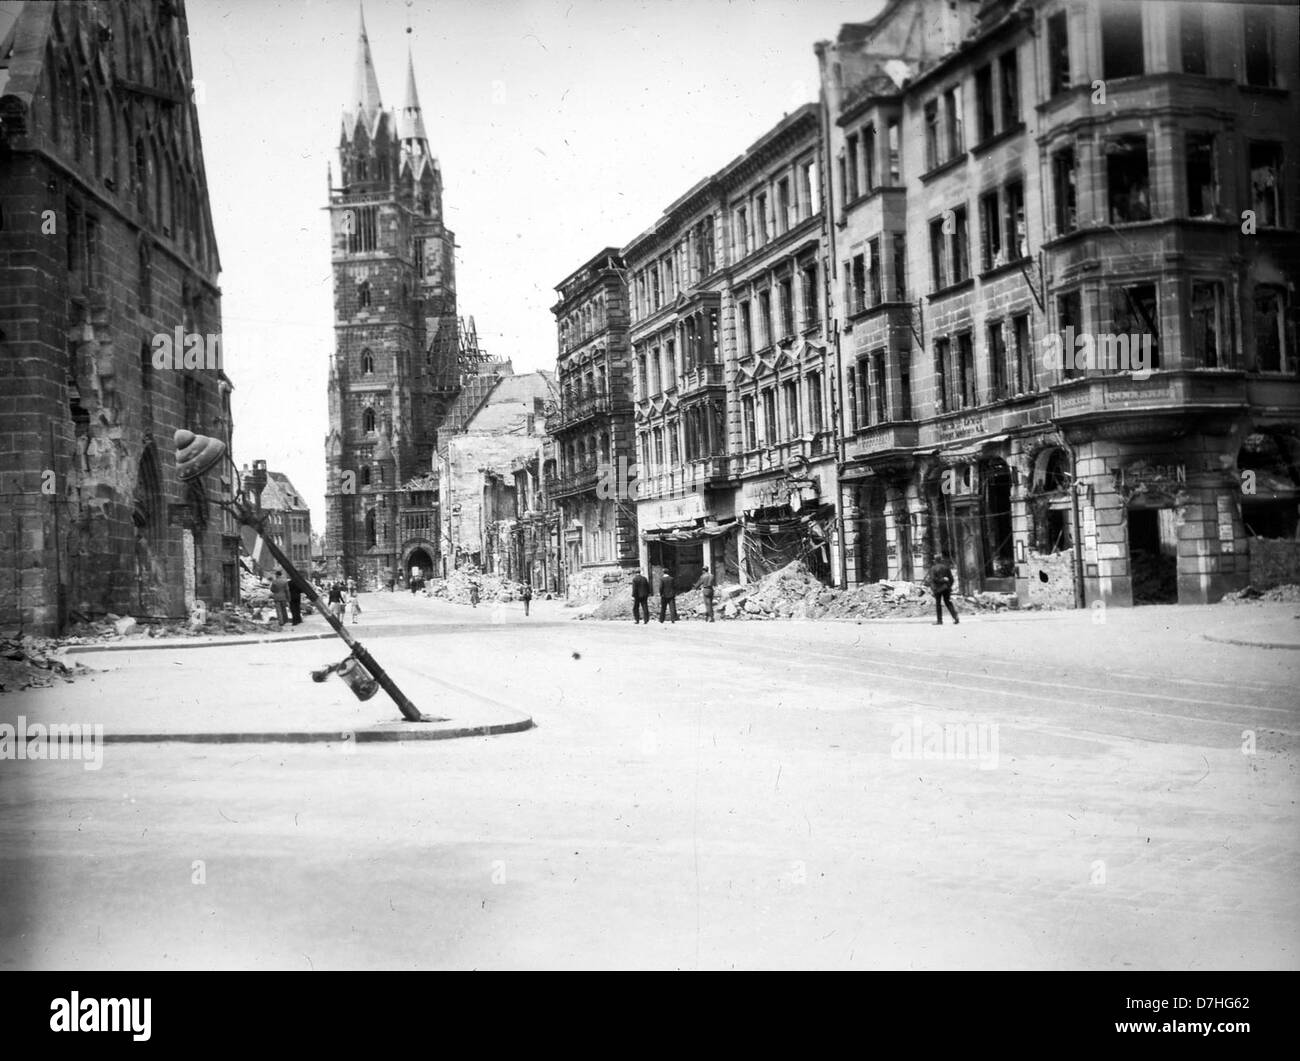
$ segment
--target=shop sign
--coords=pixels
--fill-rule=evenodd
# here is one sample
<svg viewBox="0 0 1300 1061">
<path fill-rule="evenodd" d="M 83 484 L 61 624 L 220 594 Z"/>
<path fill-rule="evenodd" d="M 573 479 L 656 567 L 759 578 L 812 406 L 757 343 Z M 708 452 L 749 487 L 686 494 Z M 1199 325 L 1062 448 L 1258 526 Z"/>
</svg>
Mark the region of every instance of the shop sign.
<svg viewBox="0 0 1300 1061">
<path fill-rule="evenodd" d="M 703 518 L 705 514 L 703 494 L 693 493 L 680 498 L 666 499 L 640 503 L 637 510 L 639 523 L 642 529 L 651 529 L 662 525 Z"/>
</svg>

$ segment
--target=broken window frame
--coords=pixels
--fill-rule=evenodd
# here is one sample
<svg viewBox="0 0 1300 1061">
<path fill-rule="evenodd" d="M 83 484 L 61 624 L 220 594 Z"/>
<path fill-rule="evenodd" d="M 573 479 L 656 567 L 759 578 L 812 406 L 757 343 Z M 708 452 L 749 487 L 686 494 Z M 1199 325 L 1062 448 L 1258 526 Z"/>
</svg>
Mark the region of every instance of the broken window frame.
<svg viewBox="0 0 1300 1061">
<path fill-rule="evenodd" d="M 1017 314 L 1012 319 L 1012 339 L 1015 345 L 1016 387 L 1016 394 L 1030 394 L 1036 392 L 1038 387 L 1036 359 L 1029 314 Z"/>
<path fill-rule="evenodd" d="M 963 205 L 954 208 L 954 228 L 949 240 L 950 264 L 953 284 L 961 283 L 970 278 L 969 234 L 967 208 Z"/>
<path fill-rule="evenodd" d="M 977 380 L 973 336 L 969 330 L 956 334 L 955 365 L 960 401 L 959 409 L 972 409 L 981 404 L 977 386 Z"/>
<path fill-rule="evenodd" d="M 1151 361 L 1148 368 L 1154 370 L 1160 368 L 1160 316 L 1159 285 L 1154 281 L 1135 283 L 1110 285 L 1110 334 L 1115 335 L 1151 335 Z M 1134 324 L 1140 325 L 1135 331 Z"/>
<path fill-rule="evenodd" d="M 986 324 L 986 345 L 989 369 L 989 399 L 998 400 L 1009 396 L 1007 382 L 1006 347 L 1003 320 L 999 319 Z"/>
<path fill-rule="evenodd" d="M 1002 247 L 1001 236 L 1002 220 L 1000 202 L 1000 193 L 996 188 L 981 195 L 979 201 L 980 225 L 981 267 L 984 272 L 1005 264 Z"/>
<path fill-rule="evenodd" d="M 1102 77 L 1106 80 L 1143 76 L 1145 71 L 1143 12 L 1142 4 L 1126 4 L 1104 5 L 1099 12 L 1100 22 Z"/>
<path fill-rule="evenodd" d="M 1057 333 L 1062 344 L 1061 354 L 1062 360 L 1061 375 L 1064 380 L 1080 378 L 1085 370 L 1075 367 L 1075 349 L 1065 347 L 1065 338 L 1072 334 L 1076 336 L 1085 331 L 1083 317 L 1082 294 L 1079 289 L 1058 294 L 1056 301 Z M 1073 326 L 1073 333 L 1069 330 Z"/>
<path fill-rule="evenodd" d="M 1208 75 L 1208 53 L 1206 41 L 1204 9 L 1198 4 L 1184 4 L 1179 7 L 1179 31 L 1181 70 L 1184 74 L 1199 76 Z"/>
<path fill-rule="evenodd" d="M 1074 144 L 1070 144 L 1052 153 L 1052 175 L 1054 202 L 1054 217 L 1057 237 L 1077 230 L 1079 226 L 1078 215 L 1077 156 Z"/>
<path fill-rule="evenodd" d="M 946 240 L 943 233 L 943 219 L 939 217 L 931 220 L 929 224 L 932 292 L 939 292 L 948 286 L 947 275 L 947 266 L 945 248 Z"/>
<path fill-rule="evenodd" d="M 1019 261 L 1028 257 L 1027 225 L 1024 198 L 1024 185 L 1022 180 L 1017 179 L 1006 183 L 1003 192 L 1003 202 L 1005 213 L 1005 234 L 1004 245 L 1008 261 Z"/>
<path fill-rule="evenodd" d="M 1218 191 L 1217 170 L 1217 139 L 1214 133 L 1209 131 L 1188 131 L 1185 137 L 1185 180 L 1188 216 L 1195 218 L 1214 218 L 1217 214 Z"/>
<path fill-rule="evenodd" d="M 982 144 L 996 136 L 996 102 L 994 98 L 993 66 L 992 62 L 986 62 L 974 71 L 974 92 L 976 103 L 977 131 L 977 143 Z"/>
<path fill-rule="evenodd" d="M 1284 201 L 1282 175 L 1284 171 L 1284 150 L 1281 142 L 1252 140 L 1247 144 L 1248 178 L 1251 191 L 1251 203 L 1257 225 L 1263 227 L 1284 227 Z"/>
<path fill-rule="evenodd" d="M 925 149 L 926 171 L 935 170 L 940 165 L 939 146 L 939 102 L 937 97 L 925 103 L 923 114 L 925 137 Z"/>
<path fill-rule="evenodd" d="M 1223 369 L 1229 366 L 1230 358 L 1226 357 L 1223 341 L 1227 334 L 1224 324 L 1225 308 L 1224 286 L 1221 281 L 1193 278 L 1190 282 L 1188 310 L 1189 334 L 1188 347 L 1192 356 L 1192 367 L 1203 369 Z"/>
<path fill-rule="evenodd" d="M 1294 325 L 1290 321 L 1290 304 L 1286 290 L 1282 285 L 1256 285 L 1252 298 L 1252 326 L 1256 349 L 1255 371 L 1273 374 L 1295 374 L 1298 368 L 1295 347 Z M 1260 306 L 1269 301 L 1275 306 L 1271 313 Z"/>
<path fill-rule="evenodd" d="M 892 237 L 894 291 L 894 300 L 899 302 L 906 301 L 908 297 L 906 277 L 906 233 L 894 233 Z"/>
<path fill-rule="evenodd" d="M 1009 131 L 1021 123 L 1021 110 L 1018 56 L 1017 49 L 1012 48 L 1000 55 L 997 61 L 1000 102 L 1001 127 L 1003 132 Z"/>
<path fill-rule="evenodd" d="M 934 348 L 932 366 L 935 385 L 935 406 L 937 414 L 949 411 L 949 400 L 947 381 L 947 362 L 950 355 L 950 349 L 951 343 L 948 337 L 936 339 Z"/>
<path fill-rule="evenodd" d="M 1053 98 L 1069 90 L 1073 84 L 1070 57 L 1069 25 L 1066 11 L 1058 11 L 1047 18 L 1046 42 L 1049 98 Z"/>
<path fill-rule="evenodd" d="M 1143 132 L 1109 137 L 1105 143 L 1108 215 L 1111 225 L 1138 223 L 1151 220 L 1154 215 L 1150 148 L 1148 136 Z"/>
<path fill-rule="evenodd" d="M 1276 53 L 1273 38 L 1276 31 L 1271 8 L 1251 5 L 1244 8 L 1242 13 L 1243 25 L 1242 45 L 1243 49 L 1242 73 L 1245 84 L 1254 87 L 1278 88 Z"/>
</svg>

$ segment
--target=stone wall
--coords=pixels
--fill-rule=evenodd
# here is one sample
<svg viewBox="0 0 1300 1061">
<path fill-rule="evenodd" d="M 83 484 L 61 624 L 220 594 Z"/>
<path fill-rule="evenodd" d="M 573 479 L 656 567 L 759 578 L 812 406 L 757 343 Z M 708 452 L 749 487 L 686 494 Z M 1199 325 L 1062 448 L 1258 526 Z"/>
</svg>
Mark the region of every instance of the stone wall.
<svg viewBox="0 0 1300 1061">
<path fill-rule="evenodd" d="M 1258 589 L 1267 589 L 1279 585 L 1300 583 L 1300 541 L 1280 539 L 1250 538 L 1248 542 L 1250 573 L 1250 585 Z"/>
<path fill-rule="evenodd" d="M 1024 566 L 1028 575 L 1025 604 L 1048 609 L 1069 609 L 1075 606 L 1074 575 L 1074 551 L 1069 549 L 1047 554 L 1030 549 L 1028 553 L 1028 561 Z"/>
</svg>

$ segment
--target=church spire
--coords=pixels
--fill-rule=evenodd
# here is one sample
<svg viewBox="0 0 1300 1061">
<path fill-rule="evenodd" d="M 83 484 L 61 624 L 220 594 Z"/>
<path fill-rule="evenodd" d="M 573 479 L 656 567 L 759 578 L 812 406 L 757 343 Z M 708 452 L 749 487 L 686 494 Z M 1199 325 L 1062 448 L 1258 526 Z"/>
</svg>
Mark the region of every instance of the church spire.
<svg viewBox="0 0 1300 1061">
<path fill-rule="evenodd" d="M 408 66 L 405 102 L 402 109 L 399 123 L 400 137 L 405 148 L 418 155 L 429 153 L 428 141 L 416 87 L 412 55 L 408 49 Z"/>
<path fill-rule="evenodd" d="M 360 29 L 354 76 L 354 87 L 349 106 L 355 109 L 354 113 L 361 115 L 369 123 L 382 106 L 378 83 L 370 49 L 364 18 L 364 8 L 362 4 L 360 15 Z"/>
</svg>

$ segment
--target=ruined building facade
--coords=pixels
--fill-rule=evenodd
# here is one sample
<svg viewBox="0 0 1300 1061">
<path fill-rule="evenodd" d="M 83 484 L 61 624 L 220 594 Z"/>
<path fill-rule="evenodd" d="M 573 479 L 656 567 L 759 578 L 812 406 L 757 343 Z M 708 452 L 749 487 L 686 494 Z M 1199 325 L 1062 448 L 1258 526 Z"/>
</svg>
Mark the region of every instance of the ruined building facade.
<svg viewBox="0 0 1300 1061">
<path fill-rule="evenodd" d="M 604 584 L 624 581 L 639 562 L 634 487 L 637 474 L 633 422 L 631 357 L 628 341 L 629 322 L 623 262 L 616 248 L 605 248 L 557 285 L 559 299 L 553 308 L 558 331 L 557 375 L 561 398 L 551 431 L 556 443 L 557 463 L 544 493 L 559 505 L 566 588 L 570 595 L 602 597 Z"/>
<path fill-rule="evenodd" d="M 196 598 L 215 606 L 238 597 L 238 532 L 214 501 L 232 487 L 228 465 L 185 485 L 175 475 L 172 435 L 181 426 L 231 442 L 230 383 L 221 366 L 219 266 L 207 195 L 183 3 L 116 2 L 24 4 L 8 27 L 0 23 L 0 454 L 0 625 L 54 634 L 76 615 L 181 616 Z"/>
<path fill-rule="evenodd" d="M 798 558 L 828 582 L 834 576 L 835 454 L 835 364 L 827 337 L 819 110 L 810 102 L 785 117 L 739 157 L 670 205 L 656 224 L 623 248 L 629 285 L 638 461 L 637 515 L 643 564 L 652 575 L 668 566 L 681 586 L 690 586 L 707 564 L 719 578 L 748 582 Z"/>
<path fill-rule="evenodd" d="M 397 112 L 383 107 L 363 21 L 358 45 L 353 92 L 343 115 L 338 186 L 330 188 L 336 341 L 328 379 L 330 429 L 326 441 L 326 565 L 334 573 L 350 575 L 372 589 L 418 565 L 427 573 L 438 558 L 437 488 L 431 477 L 438 429 L 458 389 L 458 340 L 454 267 L 454 236 L 443 222 L 441 172 L 430 149 L 415 85 L 413 65 L 408 58 L 405 105 Z"/>
<path fill-rule="evenodd" d="M 1208 602 L 1246 583 L 1257 538 L 1295 538 L 1300 434 L 1295 318 L 1300 90 L 1296 8 L 1232 3 L 1073 3 L 1068 0 L 891 0 L 875 20 L 843 27 L 836 41 L 818 46 L 827 119 L 829 239 L 844 400 L 841 490 L 847 581 L 917 577 L 937 551 L 952 558 L 962 591 L 999 590 L 1044 603 Z"/>
</svg>

